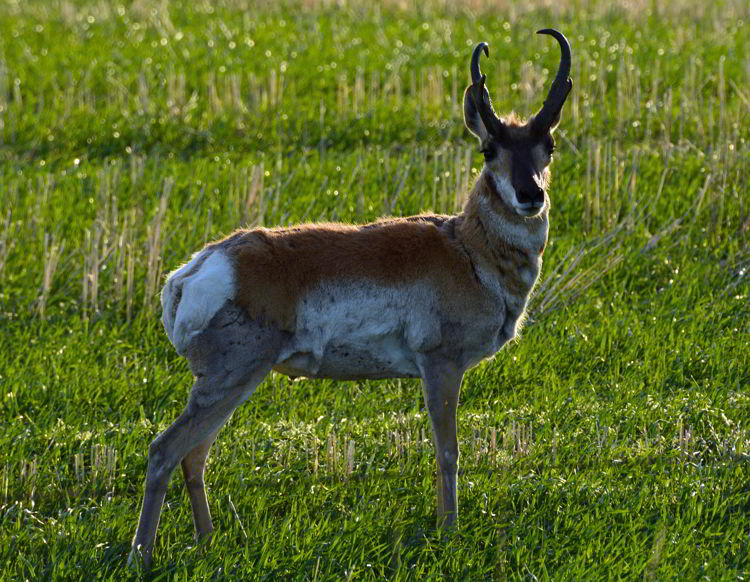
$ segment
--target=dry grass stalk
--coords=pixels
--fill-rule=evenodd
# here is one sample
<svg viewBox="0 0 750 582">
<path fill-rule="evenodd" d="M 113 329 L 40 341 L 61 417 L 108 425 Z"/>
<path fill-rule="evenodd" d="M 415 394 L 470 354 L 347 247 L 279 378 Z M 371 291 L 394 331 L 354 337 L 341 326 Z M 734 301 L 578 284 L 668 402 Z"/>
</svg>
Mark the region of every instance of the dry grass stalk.
<svg viewBox="0 0 750 582">
<path fill-rule="evenodd" d="M 15 245 L 16 236 L 10 236 L 12 213 L 10 207 L 7 211 L 2 231 L 0 235 L 0 281 L 4 280 L 4 270 L 10 252 Z"/>
<path fill-rule="evenodd" d="M 1 485 L 3 493 L 3 502 L 7 503 L 9 497 L 8 493 L 10 484 L 10 480 L 11 466 L 9 462 L 6 462 L 3 468 L 2 483 Z"/>
<path fill-rule="evenodd" d="M 182 109 L 185 103 L 185 73 L 181 72 L 177 74 L 171 70 L 167 75 L 167 105 L 169 113 L 174 116 L 178 116 L 182 114 Z"/>
<path fill-rule="evenodd" d="M 328 436 L 327 443 L 327 471 L 329 475 L 335 475 L 337 466 L 337 440 L 336 435 L 333 430 Z"/>
<path fill-rule="evenodd" d="M 85 233 L 84 254 L 82 288 L 82 305 L 84 313 L 84 319 L 88 318 L 90 312 L 96 313 L 98 309 L 99 273 L 100 259 L 102 255 L 101 250 L 102 229 L 99 221 L 94 221 L 93 230 L 86 229 Z"/>
<path fill-rule="evenodd" d="M 554 466 L 558 465 L 557 464 L 557 455 L 558 433 L 556 428 L 555 428 L 553 433 L 552 448 L 552 461 Z"/>
<path fill-rule="evenodd" d="M 79 485 L 82 485 L 85 479 L 85 474 L 86 474 L 84 462 L 84 457 L 83 453 L 76 453 L 74 456 L 74 469 L 76 480 Z"/>
<path fill-rule="evenodd" d="M 400 181 L 392 198 L 388 206 L 387 210 L 387 214 L 392 214 L 396 206 L 401 195 L 412 166 L 408 163 L 405 167 L 402 173 Z"/>
<path fill-rule="evenodd" d="M 130 243 L 132 234 L 130 226 L 134 219 L 134 211 L 132 211 L 125 215 L 120 233 L 116 240 L 115 247 L 115 254 L 113 282 L 115 287 L 115 299 L 118 304 L 123 300 L 125 287 L 126 275 L 125 267 L 126 263 L 126 256 Z"/>
<path fill-rule="evenodd" d="M 231 495 L 228 498 L 228 503 L 231 511 L 240 528 L 244 538 L 247 540 L 248 536 L 244 527 L 237 511 L 231 499 Z"/>
<path fill-rule="evenodd" d="M 666 543 L 667 533 L 667 529 L 665 525 L 661 524 L 654 538 L 650 557 L 644 568 L 643 580 L 650 582 L 659 579 L 658 573 L 658 569 L 662 559 Z"/>
<path fill-rule="evenodd" d="M 216 86 L 216 80 L 215 73 L 210 72 L 206 81 L 208 98 L 211 114 L 215 116 L 221 114 L 223 110 L 222 102 L 219 96 L 219 93 Z"/>
<path fill-rule="evenodd" d="M 55 272 L 61 255 L 64 250 L 64 241 L 60 246 L 55 242 L 54 235 L 50 235 L 49 233 L 45 233 L 44 238 L 44 262 L 42 288 L 42 292 L 38 302 L 38 310 L 42 321 L 46 318 L 45 310 Z"/>
<path fill-rule="evenodd" d="M 158 210 L 154 217 L 148 225 L 147 244 L 147 262 L 146 285 L 144 297 L 144 308 L 148 310 L 152 308 L 157 294 L 162 272 L 162 247 L 163 243 L 162 230 L 162 225 L 166 212 L 170 193 L 174 184 L 174 179 L 170 177 L 164 180 L 164 182 Z"/>
<path fill-rule="evenodd" d="M 533 441 L 533 426 L 530 421 L 528 425 L 525 423 L 520 423 L 513 420 L 506 430 L 504 437 L 504 442 L 506 449 L 510 450 L 514 455 L 521 456 L 527 455 L 530 451 Z"/>
<path fill-rule="evenodd" d="M 29 497 L 32 507 L 34 506 L 34 498 L 36 487 L 38 472 L 38 464 L 36 458 L 29 461 L 22 461 L 20 475 L 20 479 L 24 486 L 24 488 L 28 486 L 29 490 Z"/>
<path fill-rule="evenodd" d="M 203 247 L 207 244 L 208 240 L 212 235 L 212 209 L 208 208 L 206 219 L 204 224 Z"/>
<path fill-rule="evenodd" d="M 127 255 L 126 262 L 126 279 L 127 283 L 126 288 L 126 322 L 130 323 L 132 315 L 134 292 L 135 254 L 133 243 L 126 245 L 126 251 Z"/>
<path fill-rule="evenodd" d="M 46 175 L 37 177 L 37 186 L 35 194 L 35 207 L 31 219 L 32 228 L 35 234 L 38 227 L 44 230 L 44 225 L 40 223 L 44 222 L 44 210 L 47 205 L 48 196 L 51 186 L 50 174 Z M 31 180 L 29 180 L 29 187 L 31 190 Z"/>
<path fill-rule="evenodd" d="M 144 71 L 140 71 L 138 78 L 138 91 L 137 95 L 138 105 L 138 114 L 142 115 L 149 113 L 149 91 L 148 82 Z"/>
<path fill-rule="evenodd" d="M 112 488 L 116 474 L 117 450 L 113 447 L 105 445 L 96 444 L 92 446 L 91 455 L 91 471 L 94 479 L 102 479 L 107 488 Z"/>
<path fill-rule="evenodd" d="M 8 88 L 9 86 L 9 71 L 5 59 L 0 59 L 0 107 L 6 112 L 9 104 L 7 98 L 9 94 Z M 2 132 L 0 132 L 0 138 L 2 138 Z M 1 122 L 4 117 L 0 117 Z M 0 143 L 3 143 L 1 139 Z"/>
<path fill-rule="evenodd" d="M 264 179 L 265 175 L 264 164 L 262 161 L 260 164 L 252 166 L 251 178 L 244 209 L 244 221 L 249 227 L 263 225 L 264 205 Z"/>
<path fill-rule="evenodd" d="M 365 101 L 366 97 L 364 73 L 363 68 L 358 67 L 356 71 L 354 88 L 353 91 L 353 112 L 355 117 L 359 117 L 363 108 L 365 107 Z"/>
<path fill-rule="evenodd" d="M 143 157 L 136 155 L 132 155 L 129 157 L 130 163 L 130 176 L 131 188 L 135 188 L 139 181 L 143 179 L 145 167 L 145 160 Z"/>
<path fill-rule="evenodd" d="M 690 459 L 692 452 L 693 437 L 692 428 L 690 425 L 685 426 L 681 419 L 678 428 L 678 449 L 685 455 L 686 459 Z"/>
<path fill-rule="evenodd" d="M 347 475 L 351 475 L 353 473 L 354 467 L 355 443 L 353 439 L 348 441 L 347 450 Z"/>
</svg>

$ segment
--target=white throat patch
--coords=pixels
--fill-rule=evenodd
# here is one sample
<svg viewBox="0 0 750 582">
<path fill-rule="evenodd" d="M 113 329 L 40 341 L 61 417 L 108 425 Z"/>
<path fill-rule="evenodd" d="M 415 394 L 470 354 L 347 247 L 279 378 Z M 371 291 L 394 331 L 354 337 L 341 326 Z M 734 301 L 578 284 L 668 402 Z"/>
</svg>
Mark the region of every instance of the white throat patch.
<svg viewBox="0 0 750 582">
<path fill-rule="evenodd" d="M 485 197 L 480 197 L 478 201 L 481 219 L 487 229 L 489 234 L 514 246 L 523 249 L 540 249 L 546 240 L 548 224 L 547 216 L 543 213 L 529 218 L 519 217 L 523 222 L 510 221 L 505 217 L 498 215 L 492 207 L 491 202 Z"/>
</svg>

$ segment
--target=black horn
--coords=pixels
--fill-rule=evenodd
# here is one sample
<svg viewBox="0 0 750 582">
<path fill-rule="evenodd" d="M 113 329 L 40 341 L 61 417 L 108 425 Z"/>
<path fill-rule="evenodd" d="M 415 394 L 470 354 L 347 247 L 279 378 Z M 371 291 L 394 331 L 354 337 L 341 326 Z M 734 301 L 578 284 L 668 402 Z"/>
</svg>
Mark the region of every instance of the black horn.
<svg viewBox="0 0 750 582">
<path fill-rule="evenodd" d="M 552 36 L 558 41 L 561 51 L 561 56 L 558 70 L 547 97 L 541 109 L 534 118 L 532 127 L 536 134 L 543 134 L 549 131 L 559 118 L 562 107 L 572 87 L 572 82 L 569 77 L 572 61 L 570 44 L 562 33 L 554 29 L 547 28 L 537 31 L 537 34 L 546 34 Z"/>
<path fill-rule="evenodd" d="M 472 81 L 471 94 L 472 99 L 485 127 L 490 134 L 500 140 L 504 138 L 506 132 L 504 124 L 495 114 L 492 108 L 489 93 L 485 86 L 486 75 L 481 74 L 479 63 L 480 57 L 482 52 L 489 56 L 488 44 L 484 42 L 478 43 L 473 51 L 470 68 Z"/>
<path fill-rule="evenodd" d="M 474 49 L 471 61 L 471 67 L 470 65 L 472 83 L 476 83 L 481 80 L 482 76 L 479 65 L 481 53 L 483 51 L 488 58 L 489 54 L 488 44 L 484 42 L 480 42 Z"/>
</svg>

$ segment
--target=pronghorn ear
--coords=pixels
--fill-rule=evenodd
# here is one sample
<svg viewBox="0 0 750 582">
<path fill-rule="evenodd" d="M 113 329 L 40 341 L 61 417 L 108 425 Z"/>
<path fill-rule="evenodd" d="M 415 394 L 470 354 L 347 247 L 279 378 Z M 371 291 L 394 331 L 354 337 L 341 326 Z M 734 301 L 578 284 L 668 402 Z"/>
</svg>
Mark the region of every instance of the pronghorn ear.
<svg viewBox="0 0 750 582">
<path fill-rule="evenodd" d="M 472 134 L 473 134 L 483 143 L 489 138 L 489 134 L 474 103 L 471 93 L 472 86 L 470 84 L 464 92 L 464 98 L 463 102 L 464 106 L 464 121 L 466 126 Z"/>
</svg>

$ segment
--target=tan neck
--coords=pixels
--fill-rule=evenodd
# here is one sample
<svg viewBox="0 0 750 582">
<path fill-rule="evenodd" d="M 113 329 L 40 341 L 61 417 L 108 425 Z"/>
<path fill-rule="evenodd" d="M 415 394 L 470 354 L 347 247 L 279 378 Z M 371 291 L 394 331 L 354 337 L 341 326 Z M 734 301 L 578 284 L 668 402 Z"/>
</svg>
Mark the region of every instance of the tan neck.
<svg viewBox="0 0 750 582">
<path fill-rule="evenodd" d="M 524 217 L 517 214 L 504 203 L 496 191 L 489 171 L 484 171 L 476 183 L 460 215 L 459 236 L 464 244 L 490 261 L 496 263 L 511 254 L 523 254 L 534 260 L 542 253 L 547 241 L 549 200 L 539 215 L 532 217 Z"/>
</svg>

